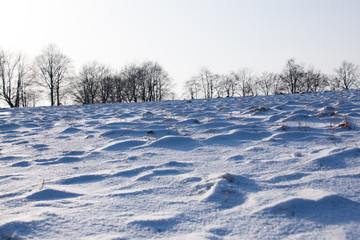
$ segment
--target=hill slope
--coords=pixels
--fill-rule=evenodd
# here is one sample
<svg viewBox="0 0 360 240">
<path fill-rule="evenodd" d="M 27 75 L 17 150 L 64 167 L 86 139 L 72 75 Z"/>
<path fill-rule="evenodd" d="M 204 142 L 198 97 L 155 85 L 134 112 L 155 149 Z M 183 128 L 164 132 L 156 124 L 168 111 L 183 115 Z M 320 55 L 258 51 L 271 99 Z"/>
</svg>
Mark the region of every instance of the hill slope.
<svg viewBox="0 0 360 240">
<path fill-rule="evenodd" d="M 19 238 L 56 239 L 136 239 L 140 238 L 173 239 L 261 239 L 284 238 L 360 239 L 360 151 L 359 147 L 360 91 L 343 91 L 310 94 L 146 103 L 117 104 L 9 109 L 0 110 L 0 237 L 11 236 Z"/>
</svg>

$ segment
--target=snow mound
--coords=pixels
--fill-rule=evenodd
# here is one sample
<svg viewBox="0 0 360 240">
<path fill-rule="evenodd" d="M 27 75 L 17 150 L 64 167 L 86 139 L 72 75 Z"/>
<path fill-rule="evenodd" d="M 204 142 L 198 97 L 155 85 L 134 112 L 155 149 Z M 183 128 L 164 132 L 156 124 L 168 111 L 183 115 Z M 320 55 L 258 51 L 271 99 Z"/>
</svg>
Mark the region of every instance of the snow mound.
<svg viewBox="0 0 360 240">
<path fill-rule="evenodd" d="M 123 151 L 131 149 L 131 148 L 143 145 L 147 142 L 146 141 L 134 140 L 128 140 L 126 141 L 122 141 L 111 145 L 104 148 L 103 150 L 108 151 Z"/>
<path fill-rule="evenodd" d="M 182 137 L 170 136 L 168 137 L 164 137 L 158 140 L 153 143 L 148 145 L 148 147 L 156 148 L 160 148 L 172 150 L 185 151 L 190 151 L 195 149 L 202 146 L 201 145 L 198 140 L 188 137 Z"/>
<path fill-rule="evenodd" d="M 168 231 L 175 228 L 178 222 L 176 215 L 168 215 L 168 213 L 159 213 L 155 214 L 147 215 L 142 215 L 131 218 L 128 222 L 128 226 L 139 227 L 144 229 L 144 227 L 147 231 L 151 231 L 157 233 Z"/>
<path fill-rule="evenodd" d="M 62 199 L 71 198 L 75 198 L 79 196 L 81 196 L 81 194 L 79 194 L 63 191 L 51 189 L 46 189 L 34 193 L 28 196 L 27 197 L 28 200 L 33 201 L 48 201 Z"/>
<path fill-rule="evenodd" d="M 79 129 L 75 127 L 70 127 L 66 129 L 61 133 L 64 134 L 72 134 L 76 133 L 81 132 L 81 129 Z"/>
<path fill-rule="evenodd" d="M 268 132 L 258 132 L 255 128 L 254 131 L 241 131 L 243 130 L 232 132 L 234 133 L 226 134 L 220 134 L 209 138 L 204 141 L 204 143 L 209 144 L 217 144 L 233 146 L 243 143 L 247 141 L 260 141 L 264 138 L 272 135 Z"/>
<path fill-rule="evenodd" d="M 199 200 L 205 202 L 213 202 L 219 204 L 225 208 L 230 208 L 235 206 L 240 205 L 245 202 L 245 192 L 259 191 L 259 186 L 253 181 L 247 178 L 240 176 L 233 175 L 233 174 L 226 173 L 215 178 L 211 178 L 207 180 L 201 182 L 195 185 L 191 195 L 199 196 Z"/>
<path fill-rule="evenodd" d="M 75 177 L 64 179 L 60 181 L 60 184 L 68 185 L 75 184 L 84 184 L 86 183 L 100 181 L 106 178 L 109 175 L 99 175 L 94 174 L 90 175 L 83 175 Z"/>
<path fill-rule="evenodd" d="M 311 221 L 334 225 L 335 224 L 341 224 L 353 221 L 358 222 L 360 221 L 360 203 L 351 200 L 337 195 L 329 195 L 317 200 L 308 199 L 302 198 L 293 198 L 276 204 L 261 211 L 261 213 L 290 218 L 301 218 L 306 219 Z"/>
</svg>

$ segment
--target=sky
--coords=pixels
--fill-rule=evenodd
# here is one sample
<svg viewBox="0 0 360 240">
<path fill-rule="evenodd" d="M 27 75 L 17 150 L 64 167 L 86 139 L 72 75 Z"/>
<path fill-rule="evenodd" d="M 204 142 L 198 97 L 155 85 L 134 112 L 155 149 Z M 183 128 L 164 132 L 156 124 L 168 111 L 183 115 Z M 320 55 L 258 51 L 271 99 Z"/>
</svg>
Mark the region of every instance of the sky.
<svg viewBox="0 0 360 240">
<path fill-rule="evenodd" d="M 256 74 L 266 71 L 273 72 L 281 72 L 288 58 L 295 58 L 297 62 L 312 66 L 326 73 L 331 73 L 344 59 L 360 65 L 360 13 L 360 1 L 356 0 L 30 0 L 0 0 L 1 12 L 0 48 L 6 51 L 17 52 L 21 51 L 31 59 L 38 55 L 45 46 L 51 43 L 56 44 L 62 52 L 71 58 L 77 71 L 83 65 L 94 60 L 110 66 L 115 70 L 120 70 L 125 64 L 140 63 L 146 60 L 158 62 L 169 74 L 175 84 L 175 90 L 180 94 L 184 83 L 199 71 L 201 67 L 206 67 L 215 73 L 223 74 L 243 68 L 249 68 Z"/>
</svg>

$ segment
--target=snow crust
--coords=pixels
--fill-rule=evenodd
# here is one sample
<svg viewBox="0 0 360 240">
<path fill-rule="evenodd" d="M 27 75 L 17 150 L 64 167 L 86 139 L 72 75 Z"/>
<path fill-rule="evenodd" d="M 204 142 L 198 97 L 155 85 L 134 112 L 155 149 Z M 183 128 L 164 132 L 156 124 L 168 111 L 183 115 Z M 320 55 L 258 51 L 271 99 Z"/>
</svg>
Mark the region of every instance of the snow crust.
<svg viewBox="0 0 360 240">
<path fill-rule="evenodd" d="M 15 239 L 360 239 L 360 150 L 359 146 L 360 90 L 338 92 L 183 101 L 28 108 L 0 110 L 0 240 L 8 237 Z"/>
</svg>

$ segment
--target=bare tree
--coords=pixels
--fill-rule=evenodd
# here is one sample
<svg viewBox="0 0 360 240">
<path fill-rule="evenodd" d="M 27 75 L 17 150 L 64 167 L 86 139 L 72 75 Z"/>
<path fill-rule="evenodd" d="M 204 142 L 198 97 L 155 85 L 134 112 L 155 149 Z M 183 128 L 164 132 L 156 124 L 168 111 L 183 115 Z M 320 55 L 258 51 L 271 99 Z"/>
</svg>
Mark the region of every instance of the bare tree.
<svg viewBox="0 0 360 240">
<path fill-rule="evenodd" d="M 50 91 L 50 96 L 51 106 L 55 105 L 55 100 L 57 105 L 61 105 L 61 89 L 64 83 L 70 76 L 72 67 L 70 58 L 60 52 L 60 50 L 54 45 L 51 44 L 43 49 L 42 54 L 36 57 L 35 61 L 37 77 L 39 78 L 40 82 L 44 84 Z"/>
<path fill-rule="evenodd" d="M 98 87 L 98 82 L 95 76 L 96 76 L 96 62 L 92 62 L 92 63 L 82 66 L 81 70 L 75 81 L 73 90 L 73 94 L 75 98 L 75 102 L 83 104 L 87 104 L 94 103 L 97 95 Z"/>
<path fill-rule="evenodd" d="M 106 103 L 110 100 L 113 89 L 113 80 L 111 68 L 104 65 L 100 65 L 98 68 L 98 76 L 99 94 L 100 102 L 102 103 Z"/>
<path fill-rule="evenodd" d="M 305 74 L 304 67 L 301 65 L 296 63 L 294 59 L 289 59 L 286 64 L 282 74 L 279 76 L 286 87 L 289 93 L 296 93 L 300 91 L 303 85 L 303 82 Z"/>
<path fill-rule="evenodd" d="M 219 77 L 218 75 L 213 73 L 207 68 L 203 67 L 195 78 L 198 80 L 201 86 L 203 95 L 204 95 L 204 98 L 213 98 L 214 96 L 216 86 L 219 79 Z"/>
<path fill-rule="evenodd" d="M 24 95 L 24 100 L 22 101 L 23 107 L 35 107 L 40 97 L 40 93 L 42 92 L 32 89 L 30 89 L 26 91 L 26 95 Z"/>
<path fill-rule="evenodd" d="M 0 50 L 0 76 L 1 80 L 0 84 L 1 88 L 1 95 L 10 107 L 15 107 L 26 106 L 27 88 L 29 84 L 30 76 L 30 69 L 28 64 L 22 54 L 13 55 L 9 53 L 6 53 L 2 50 Z"/>
<path fill-rule="evenodd" d="M 127 102 L 137 102 L 139 97 L 139 78 L 140 72 L 139 74 L 139 69 L 135 64 L 131 64 L 126 66 L 125 66 L 120 73 L 120 78 L 121 78 L 124 85 L 124 101 Z"/>
<path fill-rule="evenodd" d="M 253 82 L 254 77 L 253 76 L 250 70 L 246 68 L 243 68 L 236 72 L 233 72 L 231 73 L 234 79 L 237 83 L 238 89 L 241 96 L 250 96 L 254 95 Z"/>
<path fill-rule="evenodd" d="M 349 89 L 358 84 L 359 76 L 360 78 L 359 66 L 349 62 L 345 61 L 343 61 L 340 67 L 336 69 L 335 70 L 336 76 L 334 80 L 339 87 L 343 89 Z"/>
<path fill-rule="evenodd" d="M 83 66 L 75 81 L 73 85 L 73 95 L 75 98 L 75 102 L 83 104 L 88 104 L 112 102 L 113 88 L 114 83 L 113 82 L 112 72 L 110 68 L 95 61 L 93 61 Z"/>
<path fill-rule="evenodd" d="M 236 93 L 237 85 L 236 78 L 235 80 L 234 75 L 230 74 L 225 74 L 227 75 L 223 75 L 219 78 L 221 79 L 219 82 L 217 90 L 218 92 L 218 97 L 220 94 L 225 96 L 226 97 L 234 97 Z"/>
<path fill-rule="evenodd" d="M 275 92 L 275 88 L 277 81 L 277 75 L 273 73 L 263 72 L 260 77 L 257 78 L 257 84 L 262 94 L 267 95 L 274 94 Z"/>
<path fill-rule="evenodd" d="M 155 62 L 147 61 L 140 65 L 132 64 L 124 67 L 120 74 L 116 78 L 117 89 L 121 90 L 124 101 L 131 102 L 144 101 L 160 101 L 166 98 L 171 96 L 171 80 L 168 74 L 159 64 Z M 118 84 L 121 83 L 122 87 Z"/>
<path fill-rule="evenodd" d="M 216 79 L 214 87 L 215 93 L 217 98 L 221 98 L 224 97 L 225 93 L 225 88 L 223 84 L 224 84 L 223 79 L 224 81 L 225 75 L 216 75 L 217 77 L 217 81 Z"/>
<path fill-rule="evenodd" d="M 314 70 L 314 68 L 310 67 L 310 69 L 305 72 L 304 79 L 304 91 L 309 92 L 316 92 L 324 90 L 328 85 L 328 82 L 327 77 L 318 70 Z"/>
<path fill-rule="evenodd" d="M 185 96 L 190 98 L 191 99 L 196 99 L 200 97 L 199 95 L 200 95 L 201 86 L 196 77 L 192 77 L 192 78 L 186 81 L 184 87 L 185 92 Z"/>
<path fill-rule="evenodd" d="M 124 81 L 121 77 L 121 74 L 118 74 L 118 73 L 114 75 L 112 79 L 113 85 L 112 93 L 111 94 L 110 98 L 112 103 L 118 102 L 122 102 L 126 101 L 125 94 L 126 88 L 125 90 L 125 85 Z"/>
<path fill-rule="evenodd" d="M 167 99 L 172 99 L 174 92 L 170 90 L 173 86 L 171 79 L 167 71 L 164 70 L 161 66 L 156 63 L 155 62 L 153 73 L 154 73 L 152 77 L 155 81 L 156 82 L 154 91 L 155 93 L 153 100 L 157 101 L 161 101 Z"/>
<path fill-rule="evenodd" d="M 73 95 L 75 99 L 75 102 L 83 104 L 94 104 L 97 96 L 98 88 L 98 63 L 94 61 L 85 65 L 83 65 L 80 72 L 76 78 L 76 79 L 73 85 Z"/>
<path fill-rule="evenodd" d="M 170 92 L 171 84 L 171 80 L 167 72 L 156 62 L 152 62 L 148 61 L 148 62 L 143 63 L 142 68 L 144 69 L 145 73 L 145 80 L 147 91 L 145 101 L 159 101 L 163 100 L 170 95 L 171 91 Z"/>
</svg>

